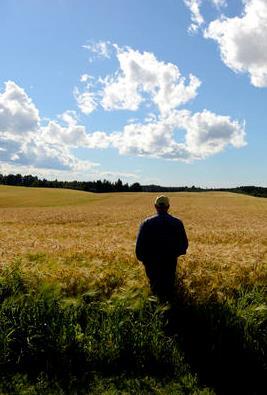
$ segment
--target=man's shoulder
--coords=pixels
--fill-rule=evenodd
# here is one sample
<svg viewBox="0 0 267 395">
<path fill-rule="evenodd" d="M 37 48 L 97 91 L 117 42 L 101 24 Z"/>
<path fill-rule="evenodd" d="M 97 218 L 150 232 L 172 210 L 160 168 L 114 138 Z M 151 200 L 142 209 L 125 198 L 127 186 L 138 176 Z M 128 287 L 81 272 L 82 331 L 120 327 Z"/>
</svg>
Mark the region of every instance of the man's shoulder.
<svg viewBox="0 0 267 395">
<path fill-rule="evenodd" d="M 179 224 L 182 224 L 181 218 L 180 220 L 179 218 L 172 215 L 168 214 L 168 218 L 171 222 Z"/>
<path fill-rule="evenodd" d="M 163 221 L 165 222 L 166 220 L 171 223 L 174 224 L 178 225 L 182 225 L 182 221 L 178 218 L 169 214 L 170 213 L 167 213 L 163 215 L 158 215 L 158 214 L 148 217 L 143 221 L 143 225 L 147 225 L 155 223 L 160 223 Z"/>
<path fill-rule="evenodd" d="M 147 224 L 152 223 L 155 221 L 157 221 L 158 215 L 153 215 L 151 216 L 150 216 L 144 219 L 143 224 Z"/>
</svg>

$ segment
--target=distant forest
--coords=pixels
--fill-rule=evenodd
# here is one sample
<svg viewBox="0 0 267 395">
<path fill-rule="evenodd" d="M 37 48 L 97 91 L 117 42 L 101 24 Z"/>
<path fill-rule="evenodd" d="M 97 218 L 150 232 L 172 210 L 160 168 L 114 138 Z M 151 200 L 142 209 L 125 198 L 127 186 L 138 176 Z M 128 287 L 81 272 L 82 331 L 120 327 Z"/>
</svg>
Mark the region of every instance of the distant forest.
<svg viewBox="0 0 267 395">
<path fill-rule="evenodd" d="M 185 186 L 177 187 L 164 187 L 157 185 L 141 185 L 137 182 L 130 185 L 128 183 L 124 184 L 119 178 L 116 182 L 111 182 L 107 180 L 87 181 L 64 181 L 41 179 L 35 176 L 29 175 L 14 174 L 4 175 L 0 174 L 0 184 L 5 185 L 31 187 L 54 188 L 62 188 L 86 191 L 89 192 L 101 193 L 108 192 L 180 192 L 194 192 L 217 191 L 226 191 L 245 194 L 260 197 L 267 197 L 267 187 L 251 186 L 243 186 L 232 188 L 204 188 L 193 186 L 189 187 Z"/>
</svg>

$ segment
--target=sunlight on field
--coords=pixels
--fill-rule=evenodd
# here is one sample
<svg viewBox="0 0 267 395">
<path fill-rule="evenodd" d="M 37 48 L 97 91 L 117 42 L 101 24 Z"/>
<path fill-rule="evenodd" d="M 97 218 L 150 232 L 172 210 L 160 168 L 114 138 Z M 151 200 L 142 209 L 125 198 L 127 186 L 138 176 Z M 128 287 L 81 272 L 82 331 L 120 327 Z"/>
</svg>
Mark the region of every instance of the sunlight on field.
<svg viewBox="0 0 267 395">
<path fill-rule="evenodd" d="M 15 207 L 13 208 L 25 207 L 52 207 L 72 205 L 77 205 L 89 203 L 93 200 L 97 200 L 102 197 L 95 194 L 82 191 L 76 191 L 64 189 L 50 189 L 38 188 L 20 187 L 16 187 L 0 185 L 0 208 L 8 208 Z"/>
<path fill-rule="evenodd" d="M 147 284 L 142 265 L 136 261 L 134 252 L 136 235 L 140 222 L 146 217 L 154 213 L 153 202 L 157 194 L 143 193 L 91 194 L 78 191 L 12 187 L 0 187 L 0 250 L 1 264 L 6 265 L 20 257 L 22 269 L 31 282 L 38 282 L 42 280 L 58 282 L 67 296 L 76 295 L 95 286 L 104 289 L 113 296 L 119 293 L 142 290 L 147 293 Z M 187 289 L 198 297 L 214 295 L 220 297 L 241 285 L 266 282 L 267 252 L 267 199 L 227 193 L 209 192 L 205 193 L 170 193 L 171 207 L 170 213 L 183 219 L 188 235 L 190 244 L 187 256 L 179 259 L 178 268 L 179 275 Z"/>
</svg>

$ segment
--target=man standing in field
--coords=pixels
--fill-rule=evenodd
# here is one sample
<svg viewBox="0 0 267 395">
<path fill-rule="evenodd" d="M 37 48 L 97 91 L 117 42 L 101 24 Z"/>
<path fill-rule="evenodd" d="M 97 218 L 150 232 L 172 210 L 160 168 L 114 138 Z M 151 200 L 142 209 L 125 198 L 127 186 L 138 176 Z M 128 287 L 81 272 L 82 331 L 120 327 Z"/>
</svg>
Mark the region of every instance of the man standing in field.
<svg viewBox="0 0 267 395">
<path fill-rule="evenodd" d="M 162 195 L 156 198 L 155 203 L 156 215 L 148 218 L 141 224 L 137 238 L 136 247 L 136 253 L 137 259 L 143 262 L 150 284 L 152 292 L 161 298 L 169 298 L 172 294 L 174 289 L 177 260 L 178 257 L 185 254 L 188 247 L 188 239 L 182 221 L 168 214 L 169 206 L 170 208 L 169 200 L 167 196 Z"/>
</svg>

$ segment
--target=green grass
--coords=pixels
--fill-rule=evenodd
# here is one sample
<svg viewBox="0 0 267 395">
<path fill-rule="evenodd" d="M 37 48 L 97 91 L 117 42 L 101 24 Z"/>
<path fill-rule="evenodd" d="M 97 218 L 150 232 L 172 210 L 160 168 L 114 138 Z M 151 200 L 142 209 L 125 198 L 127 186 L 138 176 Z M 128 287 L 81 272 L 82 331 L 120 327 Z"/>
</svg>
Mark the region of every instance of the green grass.
<svg viewBox="0 0 267 395">
<path fill-rule="evenodd" d="M 55 207 L 79 205 L 87 204 L 93 201 L 101 199 L 101 195 L 82 191 L 78 191 L 63 189 L 21 187 L 20 187 L 0 185 L 0 208 L 30 207 Z"/>
<path fill-rule="evenodd" d="M 127 296 L 110 300 L 100 289 L 89 291 L 76 299 L 65 298 L 60 289 L 43 284 L 32 288 L 20 272 L 19 264 L 15 264 L 4 271 L 0 281 L 0 383 L 0 389 L 3 394 L 43 394 L 47 393 L 62 394 L 68 393 L 73 394 L 211 394 L 219 393 L 232 394 L 262 394 L 264 379 L 266 344 L 266 315 L 265 290 L 260 288 L 242 289 L 222 303 L 212 300 L 199 303 L 190 299 L 181 286 L 172 304 L 167 305 L 161 304 L 155 299 L 138 295 L 139 303 Z"/>
</svg>

